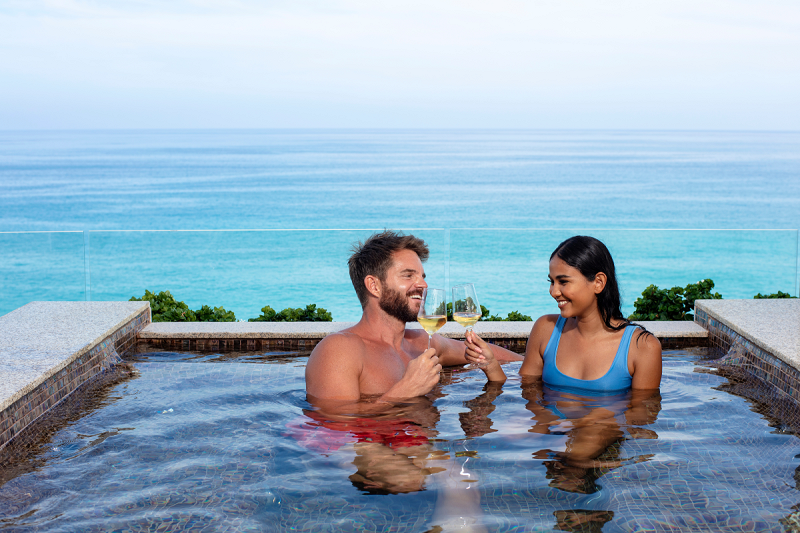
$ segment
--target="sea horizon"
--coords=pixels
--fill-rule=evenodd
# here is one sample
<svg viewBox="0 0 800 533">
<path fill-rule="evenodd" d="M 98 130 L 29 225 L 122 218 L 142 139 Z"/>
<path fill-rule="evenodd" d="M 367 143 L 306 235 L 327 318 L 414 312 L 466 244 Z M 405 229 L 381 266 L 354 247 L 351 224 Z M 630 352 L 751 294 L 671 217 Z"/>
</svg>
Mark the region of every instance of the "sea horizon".
<svg viewBox="0 0 800 533">
<path fill-rule="evenodd" d="M 514 310 L 531 315 L 547 310 L 546 258 L 560 240 L 580 231 L 606 239 L 618 263 L 626 313 L 646 285 L 681 286 L 712 277 L 724 297 L 751 297 L 757 292 L 797 292 L 797 237 L 800 215 L 800 132 L 464 129 L 339 129 L 80 130 L 0 134 L 0 247 L 5 253 L 0 266 L 4 286 L 20 287 L 2 303 L 1 313 L 33 299 L 127 299 L 150 290 L 168 290 L 194 308 L 207 304 L 235 310 L 238 318 L 254 318 L 265 304 L 278 309 L 315 303 L 334 312 L 334 320 L 352 320 L 360 311 L 344 266 L 351 244 L 373 231 L 389 228 L 430 234 L 432 257 L 427 266 L 432 284 L 477 283 L 483 304 L 501 315 Z M 763 259 L 768 252 L 778 270 L 765 278 Z M 84 235 L 47 234 L 60 231 L 88 232 Z M 309 257 L 324 267 L 308 269 Z"/>
</svg>

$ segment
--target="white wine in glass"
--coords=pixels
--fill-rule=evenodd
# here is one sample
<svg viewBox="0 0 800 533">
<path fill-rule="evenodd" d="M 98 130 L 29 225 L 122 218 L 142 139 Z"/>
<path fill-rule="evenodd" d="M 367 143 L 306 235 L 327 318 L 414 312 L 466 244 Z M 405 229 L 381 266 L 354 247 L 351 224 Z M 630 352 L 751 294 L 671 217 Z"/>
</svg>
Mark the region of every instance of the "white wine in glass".
<svg viewBox="0 0 800 533">
<path fill-rule="evenodd" d="M 423 290 L 422 299 L 422 303 L 419 309 L 417 320 L 428 334 L 428 348 L 430 348 L 432 335 L 445 325 L 447 320 L 446 303 L 446 294 L 444 290 L 440 289 L 435 289 L 427 288 Z"/>
<path fill-rule="evenodd" d="M 474 324 L 481 319 L 482 313 L 473 284 L 460 284 L 452 287 L 453 319 L 466 328 L 467 332 L 472 331 Z M 466 368 L 482 368 L 486 365 L 480 364 L 472 364 Z"/>
<path fill-rule="evenodd" d="M 471 331 L 473 326 L 481 317 L 482 313 L 473 284 L 463 284 L 452 287 L 453 319 L 467 329 L 467 331 Z"/>
</svg>

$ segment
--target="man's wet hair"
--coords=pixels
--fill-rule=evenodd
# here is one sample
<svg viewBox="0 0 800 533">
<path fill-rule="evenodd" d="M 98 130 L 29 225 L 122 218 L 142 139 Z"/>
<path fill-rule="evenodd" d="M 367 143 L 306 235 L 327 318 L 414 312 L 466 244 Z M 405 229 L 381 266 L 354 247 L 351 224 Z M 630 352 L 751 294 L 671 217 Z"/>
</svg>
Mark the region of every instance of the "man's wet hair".
<svg viewBox="0 0 800 533">
<path fill-rule="evenodd" d="M 387 272 L 392 263 L 392 256 L 395 252 L 407 249 L 415 252 L 423 263 L 429 256 L 429 249 L 423 240 L 412 235 L 406 235 L 390 230 L 386 230 L 382 232 L 374 234 L 365 241 L 354 244 L 352 249 L 353 253 L 348 261 L 350 277 L 362 307 L 366 307 L 369 295 L 364 282 L 365 277 L 369 275 L 375 276 L 383 282 Z"/>
</svg>

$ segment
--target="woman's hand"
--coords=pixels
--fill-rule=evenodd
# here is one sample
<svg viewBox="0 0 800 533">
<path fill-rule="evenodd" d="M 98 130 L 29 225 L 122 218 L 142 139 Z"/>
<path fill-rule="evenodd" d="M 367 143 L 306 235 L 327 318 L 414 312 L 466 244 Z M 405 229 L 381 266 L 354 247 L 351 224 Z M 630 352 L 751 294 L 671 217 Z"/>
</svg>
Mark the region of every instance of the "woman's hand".
<svg viewBox="0 0 800 533">
<path fill-rule="evenodd" d="M 473 331 L 467 331 L 465 342 L 465 357 L 468 362 L 476 365 L 483 370 L 487 377 L 491 381 L 505 381 L 506 377 L 492 350 L 491 346 L 482 339 Z"/>
</svg>

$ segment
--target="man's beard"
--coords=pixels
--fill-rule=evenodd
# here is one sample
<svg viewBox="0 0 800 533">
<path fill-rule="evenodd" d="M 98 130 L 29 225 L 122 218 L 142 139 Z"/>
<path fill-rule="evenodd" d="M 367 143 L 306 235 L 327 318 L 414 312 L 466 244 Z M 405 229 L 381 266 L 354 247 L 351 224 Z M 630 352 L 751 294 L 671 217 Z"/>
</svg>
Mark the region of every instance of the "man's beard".
<svg viewBox="0 0 800 533">
<path fill-rule="evenodd" d="M 387 288 L 386 292 L 381 297 L 379 301 L 379 305 L 381 309 L 391 316 L 405 323 L 417 321 L 417 313 L 412 310 L 408 304 L 407 296 L 397 291 Z"/>
</svg>

